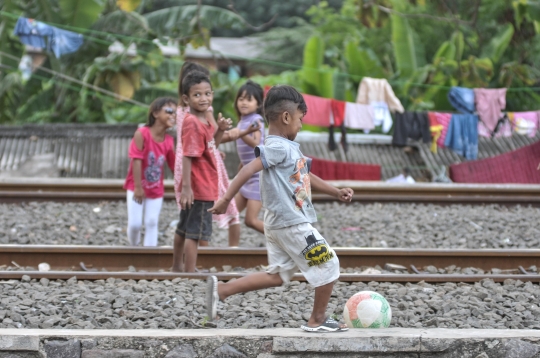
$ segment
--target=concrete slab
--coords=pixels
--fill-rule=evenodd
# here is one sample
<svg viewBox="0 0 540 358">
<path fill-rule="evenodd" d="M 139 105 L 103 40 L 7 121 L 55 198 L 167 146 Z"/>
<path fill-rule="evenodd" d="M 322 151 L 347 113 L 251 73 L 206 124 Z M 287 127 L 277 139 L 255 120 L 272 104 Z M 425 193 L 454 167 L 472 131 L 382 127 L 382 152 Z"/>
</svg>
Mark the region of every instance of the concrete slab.
<svg viewBox="0 0 540 358">
<path fill-rule="evenodd" d="M 392 329 L 356 329 L 341 333 L 316 334 L 304 332 L 299 329 L 265 329 L 259 330 L 245 329 L 151 330 L 81 330 L 35 329 L 0 329 L 0 353 L 17 351 L 40 352 L 50 341 L 80 341 L 80 355 L 73 358 L 88 357 L 104 357 L 115 356 L 122 352 L 135 352 L 142 357 L 210 357 L 233 356 L 255 358 L 292 357 L 367 357 L 371 356 L 386 357 L 459 358 L 474 358 L 478 357 L 501 358 L 517 357 L 522 358 L 533 358 L 540 352 L 540 331 L 530 330 L 420 329 L 390 328 Z"/>
</svg>

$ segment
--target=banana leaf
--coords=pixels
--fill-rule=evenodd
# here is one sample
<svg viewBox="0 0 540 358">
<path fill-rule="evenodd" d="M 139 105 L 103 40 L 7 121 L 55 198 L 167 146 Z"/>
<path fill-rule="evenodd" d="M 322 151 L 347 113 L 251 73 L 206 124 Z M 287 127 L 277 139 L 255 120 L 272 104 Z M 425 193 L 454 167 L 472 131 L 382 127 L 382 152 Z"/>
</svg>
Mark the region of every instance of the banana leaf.
<svg viewBox="0 0 540 358">
<path fill-rule="evenodd" d="M 366 76 L 369 77 L 380 78 L 384 77 L 384 72 L 381 63 L 375 53 L 369 48 L 361 49 L 353 42 L 348 42 L 345 47 L 345 56 L 348 66 L 348 73 L 354 76 L 353 81 L 356 82 L 360 82 L 361 78 Z"/>
<path fill-rule="evenodd" d="M 395 14 L 391 14 L 392 28 L 392 42 L 396 63 L 401 77 L 407 78 L 411 76 L 418 68 L 422 66 L 419 62 L 421 50 L 417 46 L 416 37 L 406 18 Z"/>
<path fill-rule="evenodd" d="M 59 0 L 60 10 L 61 15 L 64 20 L 66 25 L 75 26 L 83 28 L 89 28 L 98 18 L 105 6 L 106 2 L 105 0 Z"/>
<path fill-rule="evenodd" d="M 488 58 L 494 63 L 498 63 L 505 51 L 509 45 L 512 38 L 514 34 L 514 27 L 510 24 L 505 24 L 496 36 L 493 37 L 488 45 L 483 49 L 481 57 Z"/>
</svg>

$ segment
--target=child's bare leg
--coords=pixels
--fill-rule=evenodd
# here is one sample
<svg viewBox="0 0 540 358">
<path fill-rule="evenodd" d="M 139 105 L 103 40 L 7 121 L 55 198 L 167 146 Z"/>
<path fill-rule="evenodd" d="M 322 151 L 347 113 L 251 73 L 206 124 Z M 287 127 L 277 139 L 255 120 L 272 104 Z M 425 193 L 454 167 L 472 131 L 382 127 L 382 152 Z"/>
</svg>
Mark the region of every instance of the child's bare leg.
<svg viewBox="0 0 540 358">
<path fill-rule="evenodd" d="M 224 300 L 228 297 L 234 294 L 267 288 L 280 286 L 284 283 L 279 274 L 271 274 L 263 272 L 258 273 L 254 273 L 226 283 L 218 283 L 218 293 L 220 300 Z"/>
<path fill-rule="evenodd" d="M 264 233 L 264 222 L 258 219 L 259 213 L 262 207 L 262 202 L 257 200 L 247 200 L 247 207 L 245 220 L 246 226 L 247 226 L 261 233 Z"/>
<path fill-rule="evenodd" d="M 247 199 L 246 199 L 239 193 L 238 192 L 235 196 L 235 201 L 237 208 L 238 212 L 240 213 L 246 208 L 247 204 Z"/>
<path fill-rule="evenodd" d="M 209 246 L 209 241 L 201 240 L 200 239 L 199 246 L 200 247 L 204 246 L 207 247 Z"/>
<path fill-rule="evenodd" d="M 174 239 L 173 258 L 173 263 L 171 271 L 174 272 L 182 272 L 183 270 L 182 266 L 183 264 L 184 247 L 185 243 L 185 238 L 175 233 Z"/>
<path fill-rule="evenodd" d="M 330 299 L 334 284 L 332 281 L 331 283 L 315 288 L 315 292 L 314 305 L 311 316 L 307 324 L 308 326 L 312 327 L 316 327 L 320 325 L 325 322 L 326 316 L 326 310 Z"/>
<path fill-rule="evenodd" d="M 235 246 L 239 246 L 240 236 L 241 227 L 240 224 L 229 224 L 229 245 L 230 247 Z"/>
<path fill-rule="evenodd" d="M 315 288 L 315 294 L 313 311 L 309 320 L 307 326 L 311 327 L 315 327 L 319 326 L 325 322 L 326 316 L 326 311 L 333 290 L 334 282 Z M 345 328 L 347 326 L 341 323 L 340 326 L 341 328 Z"/>
<path fill-rule="evenodd" d="M 199 240 L 195 240 L 187 238 L 185 241 L 184 249 L 185 253 L 185 272 L 195 272 L 198 250 Z"/>
</svg>

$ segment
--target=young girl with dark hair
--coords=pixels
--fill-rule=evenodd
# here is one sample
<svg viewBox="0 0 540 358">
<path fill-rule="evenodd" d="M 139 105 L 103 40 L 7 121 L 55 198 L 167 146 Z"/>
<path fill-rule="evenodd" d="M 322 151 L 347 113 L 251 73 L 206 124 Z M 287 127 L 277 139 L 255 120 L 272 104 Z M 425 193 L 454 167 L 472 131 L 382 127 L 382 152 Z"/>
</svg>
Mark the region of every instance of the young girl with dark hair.
<svg viewBox="0 0 540 358">
<path fill-rule="evenodd" d="M 144 239 L 144 246 L 157 246 L 158 232 L 158 221 L 164 195 L 163 172 L 165 160 L 172 171 L 175 165 L 174 142 L 172 137 L 165 132 L 175 125 L 177 102 L 171 98 L 162 97 L 154 100 L 150 106 L 146 125 L 136 131 L 129 148 L 130 164 L 124 187 L 127 191 L 128 224 L 127 233 L 131 245 L 138 246 L 140 242 L 140 234 L 144 217 L 145 234 Z"/>
<path fill-rule="evenodd" d="M 241 131 L 251 128 L 259 128 L 251 134 L 242 137 L 236 140 L 238 154 L 242 165 L 246 165 L 255 159 L 255 155 L 254 148 L 264 143 L 264 121 L 261 115 L 263 102 L 264 93 L 262 87 L 258 84 L 249 80 L 238 90 L 235 102 L 235 109 L 240 119 L 238 124 L 237 129 Z M 258 217 L 262 206 L 259 181 L 259 173 L 252 176 L 242 187 L 235 197 L 235 203 L 240 213 L 246 208 L 245 225 L 264 234 L 264 224 Z"/>
</svg>

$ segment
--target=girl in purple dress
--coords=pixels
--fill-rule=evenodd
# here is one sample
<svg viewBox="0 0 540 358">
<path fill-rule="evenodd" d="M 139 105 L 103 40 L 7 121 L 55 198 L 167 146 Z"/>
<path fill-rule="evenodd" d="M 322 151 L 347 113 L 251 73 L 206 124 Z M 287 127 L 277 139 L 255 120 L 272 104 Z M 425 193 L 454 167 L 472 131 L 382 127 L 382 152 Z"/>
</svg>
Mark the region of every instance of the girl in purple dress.
<svg viewBox="0 0 540 358">
<path fill-rule="evenodd" d="M 238 91 L 235 102 L 235 109 L 240 119 L 237 127 L 241 132 L 253 126 L 254 127 L 259 126 L 259 130 L 244 136 L 236 140 L 238 154 L 242 165 L 246 165 L 255 159 L 255 155 L 254 148 L 264 143 L 264 121 L 261 113 L 264 93 L 262 87 L 249 79 Z M 235 197 L 235 200 L 239 213 L 246 209 L 245 222 L 246 226 L 254 229 L 264 234 L 264 224 L 258 217 L 262 206 L 261 201 L 259 181 L 259 174 L 257 173 L 250 178 Z"/>
</svg>

